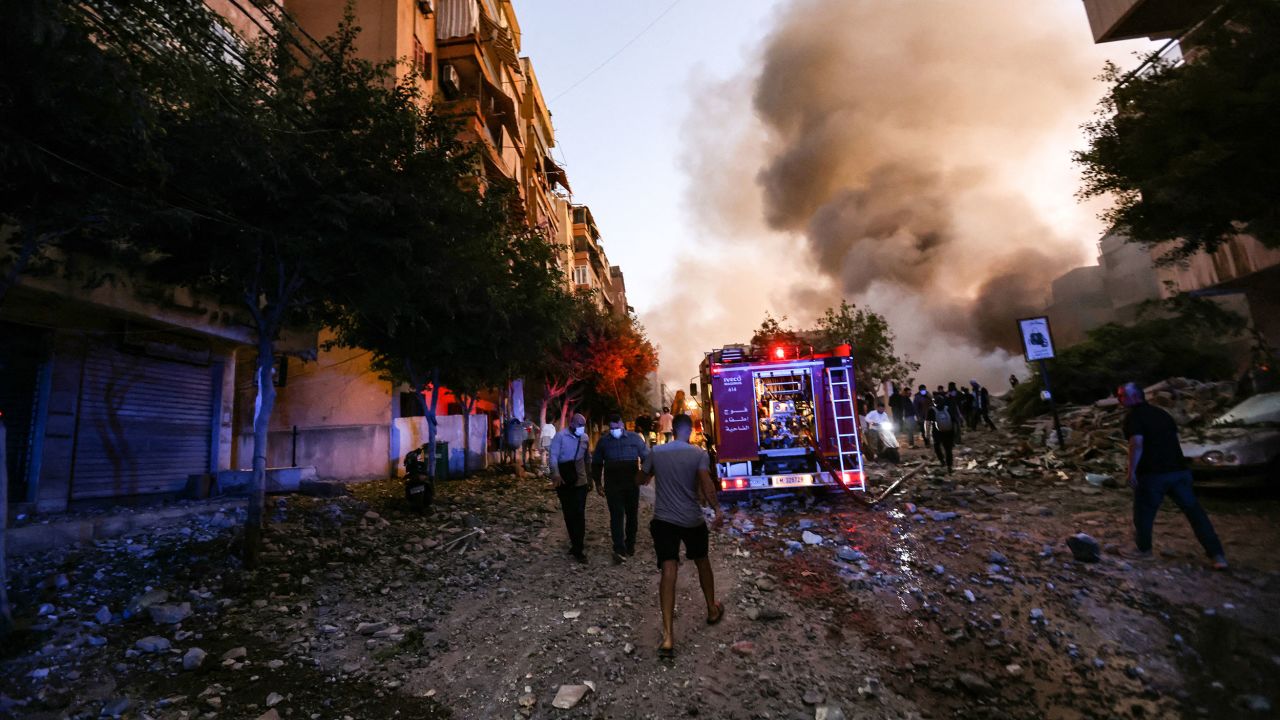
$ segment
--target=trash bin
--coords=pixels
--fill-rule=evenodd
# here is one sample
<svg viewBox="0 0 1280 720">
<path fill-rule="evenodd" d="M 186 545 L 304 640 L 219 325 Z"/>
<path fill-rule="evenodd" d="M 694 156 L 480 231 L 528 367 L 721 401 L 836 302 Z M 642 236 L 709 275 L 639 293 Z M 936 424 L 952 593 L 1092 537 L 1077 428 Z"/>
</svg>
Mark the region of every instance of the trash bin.
<svg viewBox="0 0 1280 720">
<path fill-rule="evenodd" d="M 449 478 L 449 443 L 437 440 L 436 445 L 436 466 L 435 471 L 437 480 L 444 480 Z"/>
</svg>

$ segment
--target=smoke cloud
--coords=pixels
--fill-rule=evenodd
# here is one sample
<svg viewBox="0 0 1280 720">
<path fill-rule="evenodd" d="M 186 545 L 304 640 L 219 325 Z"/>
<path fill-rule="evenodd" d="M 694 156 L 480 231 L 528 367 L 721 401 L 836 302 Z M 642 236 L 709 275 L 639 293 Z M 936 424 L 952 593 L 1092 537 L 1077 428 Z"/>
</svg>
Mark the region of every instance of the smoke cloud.
<svg viewBox="0 0 1280 720">
<path fill-rule="evenodd" d="M 1084 15 L 1077 3 L 1011 3 L 1006 0 L 793 0 L 783 5 L 760 50 L 760 64 L 744 77 L 721 83 L 699 83 L 697 115 L 688 124 L 689 213 L 720 239 L 677 272 L 680 299 L 719 311 L 646 318 L 669 364 L 721 343 L 746 338 L 767 309 L 805 324 L 843 296 L 886 315 L 898 337 L 898 348 L 922 363 L 922 378 L 981 378 L 993 383 L 1021 367 L 1014 319 L 1043 310 L 1052 278 L 1085 260 L 1100 230 L 1089 208 L 1075 205 L 1076 174 L 1069 151 L 1083 144 L 1078 127 L 1087 119 L 1104 88 L 1093 80 L 1107 51 L 1091 44 Z M 749 268 L 739 259 L 757 258 Z"/>
</svg>

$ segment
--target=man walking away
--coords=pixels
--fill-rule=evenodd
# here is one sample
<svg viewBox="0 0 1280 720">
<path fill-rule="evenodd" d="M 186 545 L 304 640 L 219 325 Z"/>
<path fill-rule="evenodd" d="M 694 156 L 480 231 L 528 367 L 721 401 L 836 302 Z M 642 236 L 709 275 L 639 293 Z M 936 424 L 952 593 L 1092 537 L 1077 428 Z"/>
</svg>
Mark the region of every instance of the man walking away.
<svg viewBox="0 0 1280 720">
<path fill-rule="evenodd" d="M 556 435 L 552 441 L 550 464 L 552 484 L 557 493 L 570 542 L 570 554 L 580 563 L 587 563 L 584 547 L 585 539 L 585 508 L 590 485 L 586 464 L 587 451 L 589 441 L 585 434 L 586 419 L 582 414 L 574 414 L 569 424 Z"/>
<path fill-rule="evenodd" d="M 948 383 L 946 394 L 945 396 L 947 408 L 951 417 L 954 436 L 954 442 L 958 442 L 962 440 L 962 422 L 963 416 L 960 405 L 960 394 L 957 387 L 957 383 L 953 381 Z"/>
<path fill-rule="evenodd" d="M 905 416 L 903 397 L 897 388 L 897 384 L 895 384 L 889 398 L 889 407 L 893 420 L 895 431 L 903 428 Z"/>
<path fill-rule="evenodd" d="M 664 437 L 663 442 L 668 443 L 672 441 L 673 437 L 673 417 L 670 408 L 663 406 L 661 415 L 657 418 L 658 432 Z"/>
<path fill-rule="evenodd" d="M 638 471 L 650 452 L 648 446 L 640 434 L 626 431 L 621 415 L 615 414 L 609 417 L 609 432 L 598 440 L 593 455 L 593 470 L 597 491 L 605 496 L 609 512 L 614 564 L 621 564 L 625 558 L 633 555 L 637 534 L 639 487 L 636 481 Z"/>
<path fill-rule="evenodd" d="M 925 385 L 921 384 L 918 389 L 917 393 L 913 397 L 912 402 L 916 417 L 920 427 L 921 438 L 927 447 L 931 444 L 930 424 L 926 421 L 930 409 L 932 409 L 933 403 Z"/>
<path fill-rule="evenodd" d="M 961 389 L 960 399 L 960 406 L 961 412 L 964 422 L 970 430 L 976 429 L 977 418 L 975 414 L 976 410 L 976 398 L 967 386 Z"/>
<path fill-rule="evenodd" d="M 701 507 L 704 503 L 714 508 L 717 528 L 724 520 L 711 475 L 709 456 L 705 450 L 689 444 L 694 422 L 689 416 L 682 414 L 673 419 L 674 441 L 652 449 L 644 463 L 640 481 L 643 485 L 656 478 L 654 513 L 650 526 L 658 566 L 661 572 L 660 593 L 663 638 L 658 650 L 659 657 L 674 658 L 674 609 L 680 545 L 684 545 L 686 559 L 695 561 L 707 609 L 707 624 L 716 624 L 723 618 L 725 609 L 716 599 L 713 571 L 708 556 L 709 532 Z"/>
<path fill-rule="evenodd" d="M 934 451 L 941 464 L 946 468 L 947 474 L 951 474 L 953 467 L 953 451 L 956 435 L 956 427 L 958 423 L 952 412 L 946 396 L 940 394 L 934 397 L 934 406 L 928 411 L 927 418 L 932 438 Z"/>
<path fill-rule="evenodd" d="M 983 421 L 989 429 L 995 430 L 996 428 L 989 415 L 990 409 L 990 394 L 986 386 L 982 386 L 975 380 L 971 378 L 970 383 L 973 388 L 975 407 L 973 426 L 976 430 L 979 418 Z"/>
<path fill-rule="evenodd" d="M 903 428 L 908 436 L 909 444 L 913 449 L 916 446 L 915 439 L 918 422 L 914 403 L 909 388 L 904 387 L 901 391 L 901 404 L 903 417 L 902 424 Z"/>
<path fill-rule="evenodd" d="M 1205 510 L 1198 502 L 1192 490 L 1192 476 L 1182 452 L 1175 421 L 1167 412 L 1146 402 L 1144 391 L 1131 381 L 1117 390 L 1117 397 L 1129 411 L 1122 426 L 1128 441 L 1128 481 L 1134 492 L 1134 520 L 1136 545 L 1140 556 L 1150 556 L 1154 521 L 1165 496 L 1169 494 L 1186 517 L 1215 569 L 1224 571 L 1228 566 L 1222 545 Z"/>
<path fill-rule="evenodd" d="M 654 426 L 654 421 L 651 415 L 647 413 L 642 413 L 635 419 L 635 430 L 645 441 L 648 446 L 652 447 L 653 443 L 651 434 Z"/>
<path fill-rule="evenodd" d="M 542 472 L 550 474 L 550 446 L 556 434 L 556 429 L 553 423 L 548 420 L 545 421 L 540 430 L 539 444 L 542 468 Z"/>
</svg>

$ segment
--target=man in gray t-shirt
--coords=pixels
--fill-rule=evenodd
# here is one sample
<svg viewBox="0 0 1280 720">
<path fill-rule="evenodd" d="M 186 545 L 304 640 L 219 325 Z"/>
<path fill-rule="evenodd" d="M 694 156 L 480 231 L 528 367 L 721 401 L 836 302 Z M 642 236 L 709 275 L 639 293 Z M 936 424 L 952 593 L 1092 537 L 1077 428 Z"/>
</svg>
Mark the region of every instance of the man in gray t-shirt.
<svg viewBox="0 0 1280 720">
<path fill-rule="evenodd" d="M 707 606 L 707 624 L 716 624 L 723 618 L 724 608 L 716 599 L 712 567 L 708 558 L 709 532 L 702 510 L 704 502 L 715 510 L 715 523 L 718 527 L 724 519 L 710 473 L 709 455 L 705 451 L 689 443 L 693 427 L 692 418 L 682 414 L 672 420 L 674 440 L 653 449 L 643 463 L 640 482 L 646 485 L 650 479 L 656 479 L 654 517 L 650 524 L 658 565 L 661 571 L 660 592 L 663 640 L 658 650 L 659 657 L 674 657 L 673 621 L 680 546 L 685 545 L 685 558 L 695 562 Z"/>
</svg>

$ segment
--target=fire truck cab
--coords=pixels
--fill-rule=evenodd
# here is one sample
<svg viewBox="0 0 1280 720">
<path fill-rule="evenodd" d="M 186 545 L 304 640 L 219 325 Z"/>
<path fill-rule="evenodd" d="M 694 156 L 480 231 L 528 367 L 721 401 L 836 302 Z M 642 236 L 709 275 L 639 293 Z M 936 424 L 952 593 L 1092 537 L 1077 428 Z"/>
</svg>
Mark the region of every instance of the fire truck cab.
<svg viewBox="0 0 1280 720">
<path fill-rule="evenodd" d="M 721 493 L 730 493 L 823 486 L 835 487 L 840 482 L 848 489 L 865 490 L 851 346 L 846 344 L 825 352 L 789 345 L 776 345 L 765 348 L 736 344 L 707 353 L 700 367 L 703 427 Z"/>
</svg>

